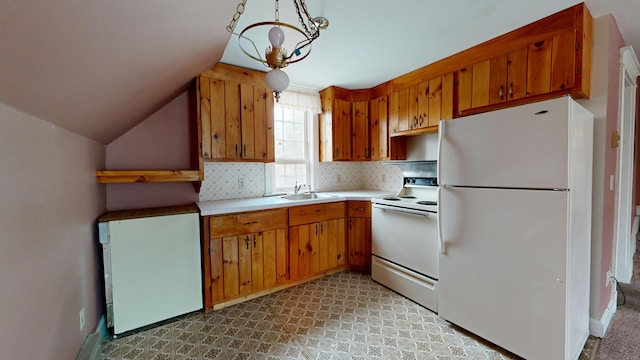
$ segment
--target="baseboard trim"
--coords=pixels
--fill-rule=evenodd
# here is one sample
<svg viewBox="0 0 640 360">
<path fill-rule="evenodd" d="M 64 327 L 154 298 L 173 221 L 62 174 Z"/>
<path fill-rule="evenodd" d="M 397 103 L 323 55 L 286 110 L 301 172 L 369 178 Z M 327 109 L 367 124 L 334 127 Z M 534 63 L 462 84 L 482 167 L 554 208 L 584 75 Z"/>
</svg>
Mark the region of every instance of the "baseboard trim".
<svg viewBox="0 0 640 360">
<path fill-rule="evenodd" d="M 102 340 L 107 334 L 106 322 L 103 314 L 97 326 L 95 331 L 91 333 L 86 337 L 82 347 L 75 360 L 100 360 L 100 352 Z"/>
<path fill-rule="evenodd" d="M 590 334 L 597 337 L 602 338 L 605 334 L 610 325 L 617 308 L 616 301 L 617 303 L 617 291 L 614 287 L 610 301 L 600 319 L 590 318 Z"/>
</svg>

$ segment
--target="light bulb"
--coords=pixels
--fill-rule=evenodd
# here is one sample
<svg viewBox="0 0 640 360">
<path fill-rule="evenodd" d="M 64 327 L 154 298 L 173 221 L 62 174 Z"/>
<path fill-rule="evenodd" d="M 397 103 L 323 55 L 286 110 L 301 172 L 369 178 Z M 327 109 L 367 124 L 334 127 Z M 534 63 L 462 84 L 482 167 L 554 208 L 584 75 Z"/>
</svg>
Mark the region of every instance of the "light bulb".
<svg viewBox="0 0 640 360">
<path fill-rule="evenodd" d="M 270 29 L 268 36 L 271 43 L 274 48 L 276 47 L 279 48 L 281 47 L 284 41 L 284 32 L 280 27 L 276 26 L 275 26 Z"/>
<path fill-rule="evenodd" d="M 287 87 L 289 83 L 289 78 L 287 74 L 283 71 L 278 68 L 275 68 L 265 74 L 265 82 L 268 88 L 274 91 L 279 92 L 284 91 Z"/>
</svg>

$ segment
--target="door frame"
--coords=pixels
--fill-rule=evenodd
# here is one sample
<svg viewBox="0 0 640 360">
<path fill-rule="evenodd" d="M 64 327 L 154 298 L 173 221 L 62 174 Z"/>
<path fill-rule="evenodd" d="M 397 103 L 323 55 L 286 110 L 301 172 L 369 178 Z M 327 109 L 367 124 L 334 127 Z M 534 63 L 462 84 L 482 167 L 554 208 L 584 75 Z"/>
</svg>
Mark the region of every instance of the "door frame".
<svg viewBox="0 0 640 360">
<path fill-rule="evenodd" d="M 636 92 L 637 87 L 636 80 L 640 74 L 640 64 L 631 45 L 620 49 L 620 88 L 618 113 L 619 119 L 620 135 L 617 170 L 618 178 L 618 189 L 616 197 L 616 242 L 614 263 L 616 268 L 614 274 L 618 282 L 629 283 L 633 274 L 633 258 L 636 243 L 635 236 L 637 229 L 632 229 L 635 205 L 633 197 L 634 183 L 635 142 Z"/>
</svg>

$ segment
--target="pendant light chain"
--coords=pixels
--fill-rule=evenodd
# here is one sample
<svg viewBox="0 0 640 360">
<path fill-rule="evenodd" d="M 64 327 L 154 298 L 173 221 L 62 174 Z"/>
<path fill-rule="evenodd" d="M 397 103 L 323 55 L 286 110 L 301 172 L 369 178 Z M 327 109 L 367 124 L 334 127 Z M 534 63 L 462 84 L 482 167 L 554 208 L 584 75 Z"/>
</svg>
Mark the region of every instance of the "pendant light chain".
<svg viewBox="0 0 640 360">
<path fill-rule="evenodd" d="M 247 0 L 242 0 L 238 5 L 235 13 L 230 23 L 227 27 L 227 31 L 231 33 L 233 33 L 234 30 L 241 15 L 244 13 L 246 5 Z"/>
<path fill-rule="evenodd" d="M 275 0 L 275 22 L 279 22 L 279 0 Z"/>
</svg>

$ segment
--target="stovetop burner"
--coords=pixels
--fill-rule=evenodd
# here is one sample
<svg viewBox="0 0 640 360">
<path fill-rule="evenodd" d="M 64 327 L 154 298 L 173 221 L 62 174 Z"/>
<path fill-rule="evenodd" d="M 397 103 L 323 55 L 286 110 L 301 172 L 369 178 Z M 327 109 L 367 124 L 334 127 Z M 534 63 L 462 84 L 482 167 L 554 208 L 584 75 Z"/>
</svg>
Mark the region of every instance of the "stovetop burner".
<svg viewBox="0 0 640 360">
<path fill-rule="evenodd" d="M 433 201 L 418 201 L 415 203 L 422 205 L 429 205 L 433 206 L 437 205 L 437 202 Z"/>
<path fill-rule="evenodd" d="M 416 196 L 408 195 L 403 195 L 401 196 L 400 197 L 400 198 L 405 199 L 416 199 Z"/>
<path fill-rule="evenodd" d="M 382 199 L 386 200 L 393 201 L 400 201 L 400 198 L 396 197 L 385 197 Z"/>
</svg>

